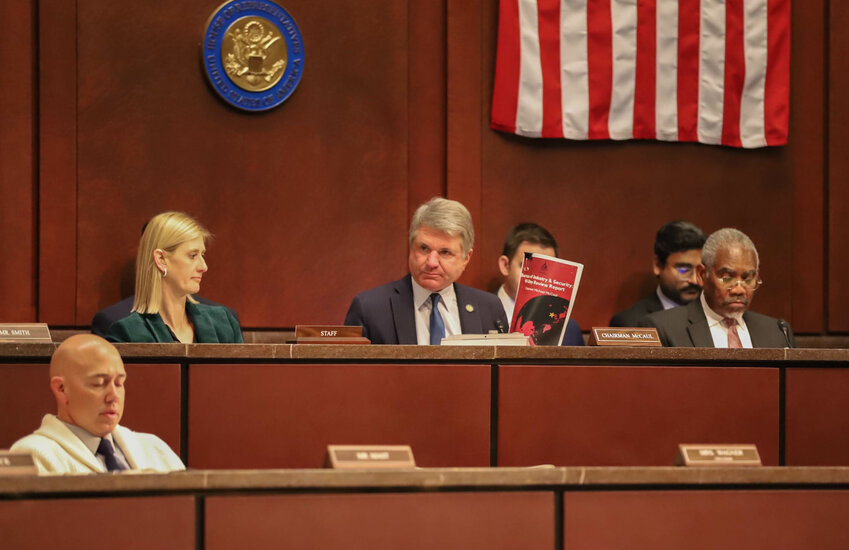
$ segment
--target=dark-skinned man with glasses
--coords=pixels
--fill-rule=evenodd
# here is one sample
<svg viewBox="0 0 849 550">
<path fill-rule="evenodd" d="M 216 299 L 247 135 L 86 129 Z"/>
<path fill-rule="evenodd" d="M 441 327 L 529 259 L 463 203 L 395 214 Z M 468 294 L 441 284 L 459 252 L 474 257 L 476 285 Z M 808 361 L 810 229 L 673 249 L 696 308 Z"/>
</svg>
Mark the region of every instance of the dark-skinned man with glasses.
<svg viewBox="0 0 849 550">
<path fill-rule="evenodd" d="M 656 327 L 663 346 L 682 347 L 753 348 L 774 348 L 795 347 L 795 341 L 789 324 L 784 321 L 749 311 L 754 294 L 763 283 L 759 275 L 759 258 L 756 248 L 748 236 L 736 229 L 724 228 L 715 232 L 708 237 L 702 250 L 701 264 L 697 268 L 697 275 L 703 287 L 701 297 L 688 305 L 650 314 L 639 322 L 639 326 Z"/>
<path fill-rule="evenodd" d="M 633 307 L 615 314 L 611 319 L 609 325 L 615 327 L 635 327 L 640 319 L 651 313 L 687 304 L 697 299 L 701 291 L 701 286 L 697 277 L 696 268 L 701 262 L 701 250 L 706 238 L 705 234 L 694 224 L 684 221 L 672 221 L 663 225 L 657 232 L 654 245 L 653 271 L 658 280 L 658 286 L 650 295 L 640 300 Z"/>
</svg>

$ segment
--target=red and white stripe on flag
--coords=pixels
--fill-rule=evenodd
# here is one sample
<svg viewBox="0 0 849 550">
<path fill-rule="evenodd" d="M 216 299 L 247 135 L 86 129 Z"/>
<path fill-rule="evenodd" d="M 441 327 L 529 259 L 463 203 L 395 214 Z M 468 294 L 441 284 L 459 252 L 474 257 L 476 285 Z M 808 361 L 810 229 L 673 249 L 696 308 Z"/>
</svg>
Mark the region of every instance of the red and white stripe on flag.
<svg viewBox="0 0 849 550">
<path fill-rule="evenodd" d="M 787 144 L 789 108 L 790 0 L 501 0 L 492 117 L 492 128 L 524 136 L 578 139 L 654 139 L 668 141 L 689 141 L 749 148 Z"/>
</svg>

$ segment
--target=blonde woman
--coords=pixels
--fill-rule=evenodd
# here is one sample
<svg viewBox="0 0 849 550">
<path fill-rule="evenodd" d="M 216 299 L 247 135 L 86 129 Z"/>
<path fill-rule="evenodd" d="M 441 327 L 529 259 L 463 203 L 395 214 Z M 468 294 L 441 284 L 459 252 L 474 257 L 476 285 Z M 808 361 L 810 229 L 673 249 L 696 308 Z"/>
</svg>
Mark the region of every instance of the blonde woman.
<svg viewBox="0 0 849 550">
<path fill-rule="evenodd" d="M 212 235 L 193 218 L 181 212 L 165 212 L 154 217 L 147 225 L 140 241 L 136 264 L 135 298 L 131 314 L 111 325 L 107 333 L 107 340 L 119 342 L 242 343 L 243 339 L 238 321 L 226 307 L 198 303 L 192 295 L 199 292 L 202 279 L 208 268 L 204 258 L 206 242 Z"/>
</svg>

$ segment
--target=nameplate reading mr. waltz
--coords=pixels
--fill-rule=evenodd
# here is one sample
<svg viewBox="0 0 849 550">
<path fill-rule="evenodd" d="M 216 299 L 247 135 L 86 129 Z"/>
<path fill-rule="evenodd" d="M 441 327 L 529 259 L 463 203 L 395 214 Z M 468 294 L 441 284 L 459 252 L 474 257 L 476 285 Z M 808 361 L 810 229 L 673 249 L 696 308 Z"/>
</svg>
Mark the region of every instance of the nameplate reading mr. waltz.
<svg viewBox="0 0 849 550">
<path fill-rule="evenodd" d="M 676 465 L 693 466 L 762 466 L 761 460 L 755 444 L 712 445 L 694 444 L 680 444 L 676 457 Z"/>
<path fill-rule="evenodd" d="M 0 476 L 19 475 L 33 475 L 37 474 L 37 469 L 30 453 L 20 452 L 13 452 L 6 450 L 0 450 Z"/>
<path fill-rule="evenodd" d="M 412 452 L 411 447 L 407 445 L 328 445 L 326 465 L 334 469 L 392 469 L 416 468 Z"/>
<path fill-rule="evenodd" d="M 5 342 L 32 343 L 52 343 L 52 341 L 47 323 L 5 323 L 0 325 L 0 341 Z"/>
<path fill-rule="evenodd" d="M 588 343 L 589 345 L 604 346 L 627 346 L 658 347 L 662 346 L 656 328 L 624 328 L 602 327 L 593 327 L 591 331 Z"/>
</svg>

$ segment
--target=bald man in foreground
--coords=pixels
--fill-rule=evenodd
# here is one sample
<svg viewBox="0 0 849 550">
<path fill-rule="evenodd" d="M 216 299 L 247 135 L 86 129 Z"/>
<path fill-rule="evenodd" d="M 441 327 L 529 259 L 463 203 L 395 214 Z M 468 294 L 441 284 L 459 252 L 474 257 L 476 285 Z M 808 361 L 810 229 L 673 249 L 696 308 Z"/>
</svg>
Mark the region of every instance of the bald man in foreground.
<svg viewBox="0 0 849 550">
<path fill-rule="evenodd" d="M 150 434 L 137 433 L 119 425 L 124 407 L 126 374 L 122 360 L 116 348 L 100 337 L 89 334 L 73 336 L 64 341 L 53 354 L 50 364 L 50 386 L 57 403 L 57 415 L 46 414 L 39 429 L 15 443 L 10 450 L 31 453 L 40 474 L 83 474 L 129 470 L 166 472 L 186 469 L 178 457 L 160 438 Z"/>
</svg>

